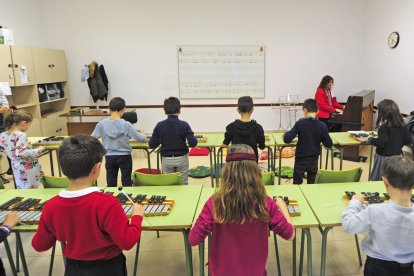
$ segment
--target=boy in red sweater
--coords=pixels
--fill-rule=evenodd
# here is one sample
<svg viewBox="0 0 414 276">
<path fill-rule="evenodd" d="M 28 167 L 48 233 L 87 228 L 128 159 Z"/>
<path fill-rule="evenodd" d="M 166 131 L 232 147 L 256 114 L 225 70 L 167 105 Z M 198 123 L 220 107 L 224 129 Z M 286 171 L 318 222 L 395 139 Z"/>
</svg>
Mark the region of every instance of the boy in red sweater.
<svg viewBox="0 0 414 276">
<path fill-rule="evenodd" d="M 100 173 L 102 159 L 105 154 L 105 149 L 97 139 L 90 136 L 79 135 L 70 137 L 63 142 L 59 150 L 59 161 L 64 175 L 68 177 L 71 183 L 67 189 L 61 191 L 59 195 L 48 201 L 43 210 L 38 229 L 32 241 L 32 247 L 39 252 L 49 250 L 57 240 L 66 243 L 62 253 L 67 259 L 65 271 L 65 276 L 72 275 L 86 275 L 90 276 L 107 275 L 117 276 L 127 275 L 125 258 L 121 250 L 130 250 L 140 238 L 142 229 L 141 225 L 144 211 L 141 205 L 134 204 L 130 223 L 122 208 L 114 196 L 100 192 L 97 187 L 92 187 Z"/>
</svg>

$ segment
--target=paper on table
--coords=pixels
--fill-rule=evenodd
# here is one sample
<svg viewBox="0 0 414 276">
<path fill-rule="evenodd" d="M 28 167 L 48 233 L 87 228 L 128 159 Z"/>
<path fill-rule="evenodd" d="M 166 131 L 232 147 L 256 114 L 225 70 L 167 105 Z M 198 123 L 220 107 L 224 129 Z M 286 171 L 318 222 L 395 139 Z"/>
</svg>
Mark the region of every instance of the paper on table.
<svg viewBox="0 0 414 276">
<path fill-rule="evenodd" d="M 25 65 L 21 65 L 20 70 L 21 85 L 22 84 L 26 84 L 28 83 L 28 79 L 27 70 Z"/>
<path fill-rule="evenodd" d="M 8 82 L 0 82 L 0 89 L 6 96 L 8 95 L 12 95 L 10 86 Z"/>
</svg>

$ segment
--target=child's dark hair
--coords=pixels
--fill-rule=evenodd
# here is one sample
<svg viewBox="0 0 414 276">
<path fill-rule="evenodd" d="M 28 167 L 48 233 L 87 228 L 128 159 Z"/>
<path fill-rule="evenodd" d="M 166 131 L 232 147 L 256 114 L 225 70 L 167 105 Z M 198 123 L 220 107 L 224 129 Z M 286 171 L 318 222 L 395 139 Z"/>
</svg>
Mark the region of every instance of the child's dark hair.
<svg viewBox="0 0 414 276">
<path fill-rule="evenodd" d="M 91 173 L 92 169 L 97 163 L 101 162 L 106 152 L 102 144 L 95 138 L 91 136 L 83 135 L 76 135 L 68 138 L 64 140 L 59 150 L 59 163 L 61 167 L 63 173 L 68 179 L 74 180 L 79 178 L 86 177 Z"/>
<path fill-rule="evenodd" d="M 243 96 L 238 99 L 238 108 L 241 113 L 249 113 L 253 111 L 253 99 L 249 96 Z"/>
<path fill-rule="evenodd" d="M 402 127 L 404 125 L 404 121 L 399 109 L 398 105 L 392 100 L 390 99 L 385 99 L 378 103 L 378 116 L 377 121 L 376 123 L 378 128 L 381 124 L 383 124 L 387 126 Z"/>
<path fill-rule="evenodd" d="M 392 156 L 383 163 L 382 170 L 382 176 L 384 176 L 392 186 L 398 189 L 403 190 L 411 190 L 414 186 L 414 161 L 402 156 Z"/>
<path fill-rule="evenodd" d="M 14 126 L 15 125 L 19 124 L 19 123 L 24 121 L 28 122 L 32 122 L 33 118 L 33 117 L 30 113 L 25 110 L 17 110 L 12 112 L 5 118 L 4 125 L 5 123 L 5 128 L 8 130 Z"/>
<path fill-rule="evenodd" d="M 118 112 L 124 110 L 126 106 L 126 104 L 124 99 L 120 97 L 115 97 L 111 99 L 109 103 L 109 110 L 114 112 Z"/>
<path fill-rule="evenodd" d="M 312 99 L 306 99 L 303 104 L 303 108 L 307 110 L 308 112 L 312 113 L 316 113 L 318 110 L 318 106 L 316 100 Z"/>
<path fill-rule="evenodd" d="M 327 75 L 323 77 L 318 87 L 319 88 L 323 88 L 321 89 L 326 90 L 327 88 L 327 86 L 331 80 L 333 83 L 334 79 L 331 76 Z"/>
<path fill-rule="evenodd" d="M 176 97 L 170 97 L 164 100 L 164 110 L 167 115 L 179 114 L 180 113 L 181 107 L 180 100 Z"/>
</svg>

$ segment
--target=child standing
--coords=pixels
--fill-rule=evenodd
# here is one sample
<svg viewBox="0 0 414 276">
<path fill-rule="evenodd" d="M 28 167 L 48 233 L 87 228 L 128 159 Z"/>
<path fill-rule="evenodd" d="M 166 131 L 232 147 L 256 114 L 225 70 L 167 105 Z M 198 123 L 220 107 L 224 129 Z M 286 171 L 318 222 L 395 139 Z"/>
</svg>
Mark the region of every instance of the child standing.
<svg viewBox="0 0 414 276">
<path fill-rule="evenodd" d="M 412 138 L 408 130 L 404 125 L 403 118 L 399 110 L 398 106 L 393 100 L 385 99 L 378 104 L 378 116 L 377 120 L 378 134 L 378 138 L 370 138 L 368 142 L 375 146 L 376 146 L 376 151 L 373 168 L 371 174 L 371 181 L 377 181 L 381 180 L 381 171 L 382 165 L 390 156 L 401 155 L 403 146 L 407 146 L 412 144 Z"/>
<path fill-rule="evenodd" d="M 302 184 L 303 182 L 304 173 L 307 172 L 307 183 L 311 184 L 315 183 L 315 179 L 318 171 L 318 160 L 321 150 L 321 142 L 326 148 L 331 148 L 333 143 L 329 135 L 327 127 L 323 122 L 319 121 L 316 117 L 318 110 L 318 106 L 316 101 L 312 99 L 306 99 L 303 105 L 304 118 L 295 123 L 294 127 L 289 131 L 284 134 L 284 143 L 291 143 L 294 138 L 298 136 L 298 140 L 295 159 L 293 180 L 293 184 Z"/>
<path fill-rule="evenodd" d="M 387 192 L 390 197 L 389 203 L 375 204 L 369 205 L 367 208 L 363 209 L 364 195 L 354 195 L 349 203 L 349 207 L 343 212 L 342 219 L 342 226 L 345 232 L 353 234 L 368 233 L 362 244 L 363 248 L 367 255 L 364 271 L 364 276 L 386 276 L 390 275 L 409 276 L 413 276 L 414 246 L 413 234 L 414 232 L 414 208 L 411 201 L 414 184 L 414 162 L 402 156 L 393 156 L 385 161 L 382 168 L 382 178 Z"/>
<path fill-rule="evenodd" d="M 61 191 L 59 195 L 49 200 L 43 209 L 38 229 L 32 241 L 32 245 L 35 250 L 41 252 L 50 249 L 58 241 L 66 243 L 62 253 L 67 259 L 65 270 L 65 275 L 126 275 L 126 262 L 121 250 L 130 250 L 140 238 L 142 228 L 141 225 L 144 213 L 142 206 L 134 203 L 130 222 L 123 209 L 114 196 L 100 192 L 98 188 L 93 186 L 100 173 L 101 165 L 105 150 L 98 140 L 90 136 L 78 135 L 65 139 L 59 150 L 59 161 L 63 173 L 70 181 L 69 188 Z"/>
<path fill-rule="evenodd" d="M 133 128 L 132 124 L 121 118 L 125 112 L 125 100 L 119 97 L 116 97 L 110 100 L 109 106 L 110 118 L 100 121 L 96 126 L 92 134 L 96 138 L 102 137 L 103 143 L 106 150 L 105 164 L 108 187 L 117 187 L 118 171 L 121 170 L 121 178 L 123 186 L 131 186 L 132 184 L 131 178 L 132 172 L 132 157 L 131 155 L 132 149 L 129 143 L 129 138 L 132 138 L 140 142 L 146 142 L 146 136 Z"/>
<path fill-rule="evenodd" d="M 201 213 L 189 234 L 189 243 L 193 246 L 200 244 L 208 235 L 212 234 L 209 262 L 209 272 L 213 275 L 236 275 L 240 276 L 247 275 L 266 275 L 266 264 L 268 253 L 268 233 L 269 229 L 287 240 L 292 240 L 294 236 L 294 229 L 285 204 L 281 198 L 277 199 L 276 204 L 270 197 L 266 196 L 266 191 L 262 181 L 262 174 L 256 162 L 256 156 L 252 148 L 243 144 L 237 144 L 230 147 L 222 174 L 222 181 L 216 193 L 206 202 Z"/>
<path fill-rule="evenodd" d="M 265 137 L 263 127 L 254 120 L 251 120 L 251 116 L 254 110 L 253 99 L 249 96 L 243 96 L 238 99 L 238 106 L 237 110 L 240 115 L 240 119 L 235 121 L 231 123 L 226 127 L 225 138 L 223 142 L 223 146 L 228 146 L 230 143 L 235 144 L 247 144 L 253 149 L 258 161 L 258 146 L 261 150 L 265 149 Z"/>
<path fill-rule="evenodd" d="M 181 172 L 183 178 L 183 182 L 186 186 L 188 183 L 189 164 L 188 155 L 188 147 L 197 147 L 197 141 L 189 124 L 185 121 L 181 121 L 178 117 L 180 113 L 181 107 L 179 99 L 175 97 L 171 97 L 164 100 L 164 109 L 165 113 L 168 117 L 167 119 L 158 123 L 154 129 L 152 136 L 149 142 L 150 148 L 154 149 L 161 145 L 162 167 L 163 173 Z M 187 147 L 186 141 L 189 143 Z"/>
<path fill-rule="evenodd" d="M 40 179 L 43 174 L 42 169 L 37 157 L 44 149 L 44 147 L 39 147 L 35 149 L 30 148 L 27 137 L 26 132 L 29 128 L 33 119 L 31 114 L 24 110 L 18 110 L 12 112 L 6 117 L 5 122 L 6 131 L 0 134 L 0 150 L 5 152 L 11 160 L 15 183 L 17 189 L 36 189 L 40 184 Z"/>
</svg>

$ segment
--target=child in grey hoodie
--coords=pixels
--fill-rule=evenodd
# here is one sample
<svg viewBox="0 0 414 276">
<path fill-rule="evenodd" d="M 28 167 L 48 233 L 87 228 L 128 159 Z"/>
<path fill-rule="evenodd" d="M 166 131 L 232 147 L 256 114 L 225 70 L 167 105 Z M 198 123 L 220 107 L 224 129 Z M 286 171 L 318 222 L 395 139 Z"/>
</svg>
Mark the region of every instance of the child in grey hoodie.
<svg viewBox="0 0 414 276">
<path fill-rule="evenodd" d="M 111 100 L 109 104 L 110 118 L 100 121 L 96 126 L 92 134 L 92 136 L 98 139 L 102 137 L 104 147 L 106 148 L 105 164 L 108 187 L 117 187 L 118 170 L 121 169 L 122 186 L 131 186 L 132 162 L 132 158 L 131 153 L 132 149 L 129 143 L 129 138 L 132 138 L 140 142 L 146 142 L 146 136 L 143 134 L 136 131 L 130 123 L 121 118 L 125 111 L 125 100 L 119 97 L 116 97 Z"/>
</svg>

